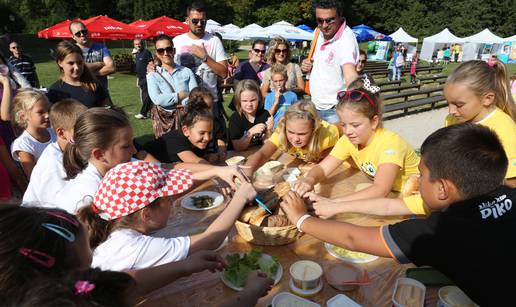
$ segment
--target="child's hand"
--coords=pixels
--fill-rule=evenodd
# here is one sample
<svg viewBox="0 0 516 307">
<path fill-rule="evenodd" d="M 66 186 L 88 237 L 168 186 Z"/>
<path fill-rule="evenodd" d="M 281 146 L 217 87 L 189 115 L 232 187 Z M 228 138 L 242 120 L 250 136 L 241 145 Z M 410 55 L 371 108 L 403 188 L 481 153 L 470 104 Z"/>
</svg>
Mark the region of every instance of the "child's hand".
<svg viewBox="0 0 516 307">
<path fill-rule="evenodd" d="M 289 191 L 282 199 L 284 200 L 279 204 L 293 225 L 296 225 L 298 220 L 307 213 L 307 209 L 303 200 L 299 195 L 292 191 Z"/>
<path fill-rule="evenodd" d="M 294 187 L 294 191 L 299 195 L 302 197 L 304 197 L 306 193 L 312 191 L 314 187 L 315 183 L 313 179 L 310 177 L 305 177 L 300 179 L 295 183 Z"/>
<path fill-rule="evenodd" d="M 272 116 L 268 117 L 268 118 L 266 122 L 267 129 L 268 131 L 272 131 L 274 126 L 274 120 L 273 116 Z"/>
<path fill-rule="evenodd" d="M 334 211 L 337 207 L 333 201 L 327 198 L 318 195 L 312 192 L 310 192 L 305 195 L 309 200 L 313 202 L 312 204 L 315 214 L 319 217 L 324 219 L 328 219 L 338 213 Z"/>
<path fill-rule="evenodd" d="M 234 182 L 235 177 L 239 179 L 242 182 L 246 182 L 246 180 L 239 170 L 237 166 L 222 166 L 224 167 L 219 167 L 217 171 L 217 176 L 221 179 L 225 181 L 233 190 L 236 190 L 237 188 Z"/>
<path fill-rule="evenodd" d="M 201 250 L 191 255 L 184 260 L 187 272 L 193 273 L 200 272 L 206 270 L 210 270 L 211 272 L 220 271 L 227 267 L 227 264 L 223 258 L 215 252 L 210 250 Z"/>
<path fill-rule="evenodd" d="M 243 200 L 245 204 L 250 202 L 256 198 L 257 194 L 257 193 L 252 184 L 247 182 L 244 180 L 242 180 L 242 183 L 235 193 L 233 198 L 237 198 L 237 197 Z"/>
<path fill-rule="evenodd" d="M 249 129 L 249 133 L 252 135 L 257 134 L 261 134 L 265 131 L 266 127 L 266 124 L 262 123 L 260 123 L 255 125 Z"/>
<path fill-rule="evenodd" d="M 273 279 L 268 278 L 266 274 L 262 272 L 257 271 L 253 271 L 248 275 L 242 294 L 247 296 L 248 295 L 252 297 L 257 299 L 266 295 L 271 289 L 274 283 Z"/>
</svg>

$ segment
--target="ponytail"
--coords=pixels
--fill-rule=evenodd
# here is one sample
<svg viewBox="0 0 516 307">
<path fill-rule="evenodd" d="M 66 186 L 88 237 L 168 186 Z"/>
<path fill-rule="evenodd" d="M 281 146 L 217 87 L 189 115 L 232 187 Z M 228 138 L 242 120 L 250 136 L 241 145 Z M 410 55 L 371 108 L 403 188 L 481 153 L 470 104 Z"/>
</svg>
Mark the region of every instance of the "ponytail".
<svg viewBox="0 0 516 307">
<path fill-rule="evenodd" d="M 84 160 L 80 155 L 76 145 L 68 143 L 65 148 L 63 155 L 63 166 L 65 170 L 66 174 L 65 180 L 70 180 L 74 178 L 86 168 L 87 164 L 87 160 Z"/>
<path fill-rule="evenodd" d="M 507 70 L 504 64 L 497 60 L 492 60 L 492 67 L 495 73 L 494 78 L 494 87 L 496 106 L 502 110 L 510 116 L 516 122 L 516 115 L 515 102 L 512 96 L 510 86 L 510 82 L 508 78 Z"/>
<path fill-rule="evenodd" d="M 79 209 L 77 213 L 77 217 L 82 223 L 86 225 L 89 230 L 89 243 L 91 248 L 94 249 L 108 238 L 109 234 L 113 231 L 114 222 L 105 220 L 101 218 L 96 211 L 92 202 L 90 204 Z"/>
<path fill-rule="evenodd" d="M 195 123 L 202 120 L 206 120 L 213 121 L 213 115 L 208 106 L 204 101 L 203 97 L 197 96 L 193 98 L 195 99 L 190 100 L 187 107 L 186 112 L 183 116 L 181 120 L 182 126 L 192 127 Z"/>
</svg>

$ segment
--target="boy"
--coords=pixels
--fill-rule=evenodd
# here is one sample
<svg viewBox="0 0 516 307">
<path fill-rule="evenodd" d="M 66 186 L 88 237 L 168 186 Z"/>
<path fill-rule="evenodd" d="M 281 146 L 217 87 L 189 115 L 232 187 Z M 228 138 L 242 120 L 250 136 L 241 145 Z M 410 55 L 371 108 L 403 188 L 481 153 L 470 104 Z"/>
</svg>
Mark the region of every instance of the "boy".
<svg viewBox="0 0 516 307">
<path fill-rule="evenodd" d="M 439 129 L 427 138 L 421 147 L 420 178 L 420 190 L 422 198 L 433 212 L 427 219 L 413 219 L 379 227 L 366 227 L 315 218 L 307 215 L 303 200 L 293 192 L 284 197 L 281 206 L 290 220 L 301 230 L 321 240 L 356 251 L 360 251 L 384 257 L 391 257 L 402 263 L 413 263 L 419 266 L 429 265 L 445 274 L 472 299 L 482 306 L 503 306 L 512 300 L 512 283 L 494 281 L 511 279 L 516 272 L 516 250 L 513 237 L 516 232 L 516 212 L 511 208 L 516 199 L 516 190 L 502 185 L 508 164 L 504 149 L 494 133 L 481 125 L 462 124 Z"/>
<path fill-rule="evenodd" d="M 274 117 L 274 127 L 275 129 L 279 121 L 283 116 L 287 108 L 298 100 L 297 96 L 294 92 L 286 90 L 285 85 L 288 79 L 287 71 L 286 66 L 282 64 L 276 63 L 271 66 L 271 80 L 273 84 L 273 89 L 265 98 L 264 108 L 269 111 L 270 115 Z"/>
<path fill-rule="evenodd" d="M 55 132 L 58 140 L 48 145 L 42 153 L 35 166 L 32 172 L 29 184 L 23 198 L 23 203 L 38 202 L 38 206 L 48 207 L 53 201 L 58 193 L 65 184 L 64 178 L 66 177 L 65 171 L 63 165 L 63 153 L 66 146 L 69 142 L 73 142 L 73 131 L 75 123 L 80 114 L 84 113 L 87 109 L 83 104 L 74 99 L 64 99 L 52 105 L 49 116 L 51 125 Z"/>
</svg>

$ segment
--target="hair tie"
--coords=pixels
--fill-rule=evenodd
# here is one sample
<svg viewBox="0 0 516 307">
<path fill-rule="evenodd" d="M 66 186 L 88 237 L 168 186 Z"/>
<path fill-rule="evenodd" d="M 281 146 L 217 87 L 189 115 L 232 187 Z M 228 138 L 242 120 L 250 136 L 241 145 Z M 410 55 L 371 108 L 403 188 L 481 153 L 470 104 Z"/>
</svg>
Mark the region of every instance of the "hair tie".
<svg viewBox="0 0 516 307">
<path fill-rule="evenodd" d="M 41 265 L 47 268 L 51 268 L 55 263 L 55 258 L 43 252 L 35 250 L 28 248 L 23 247 L 19 249 L 19 253 L 32 261 Z"/>
<path fill-rule="evenodd" d="M 493 59 L 488 59 L 487 64 L 490 68 L 493 68 L 495 64 L 495 60 Z"/>
<path fill-rule="evenodd" d="M 50 211 L 46 214 L 57 218 L 58 218 L 67 222 L 78 228 L 79 228 L 79 221 L 71 217 L 67 216 L 65 215 L 67 214 L 60 212 L 56 212 Z"/>
<path fill-rule="evenodd" d="M 91 283 L 88 281 L 82 280 L 80 280 L 76 282 L 74 286 L 75 290 L 74 294 L 77 295 L 81 295 L 90 294 L 95 288 L 96 287 L 95 284 Z"/>
<path fill-rule="evenodd" d="M 92 201 L 91 206 L 91 208 L 94 213 L 96 214 L 100 214 L 100 210 L 96 207 L 94 203 Z"/>
<path fill-rule="evenodd" d="M 75 142 L 73 138 L 74 137 L 70 138 L 69 142 L 71 145 L 75 145 Z"/>
<path fill-rule="evenodd" d="M 362 77 L 363 85 L 364 89 L 365 89 L 371 93 L 374 94 L 378 93 L 382 89 L 378 86 L 374 85 L 372 85 L 370 79 L 366 76 L 368 75 L 363 75 Z"/>
</svg>

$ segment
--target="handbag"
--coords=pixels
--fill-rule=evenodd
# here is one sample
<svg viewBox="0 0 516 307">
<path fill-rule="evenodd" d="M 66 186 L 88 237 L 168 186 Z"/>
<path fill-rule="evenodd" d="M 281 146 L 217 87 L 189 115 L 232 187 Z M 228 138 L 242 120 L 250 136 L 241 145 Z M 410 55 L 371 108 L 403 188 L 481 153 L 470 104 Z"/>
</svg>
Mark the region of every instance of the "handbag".
<svg viewBox="0 0 516 307">
<path fill-rule="evenodd" d="M 154 133 L 156 139 L 160 137 L 170 131 L 180 129 L 181 125 L 181 118 L 185 112 L 184 108 L 180 102 L 174 105 L 171 110 L 164 109 L 163 107 L 153 104 L 150 111 L 150 116 L 152 120 L 152 124 Z M 174 88 L 172 85 L 160 72 L 156 71 L 165 81 L 173 92 L 175 92 Z"/>
<path fill-rule="evenodd" d="M 310 50 L 307 59 L 311 60 L 313 56 L 319 35 L 321 29 L 317 28 L 316 29 L 314 32 L 314 39 L 312 40 Z M 310 95 L 310 82 L 308 78 L 306 81 L 305 79 L 305 85 L 304 90 L 307 95 Z"/>
</svg>

